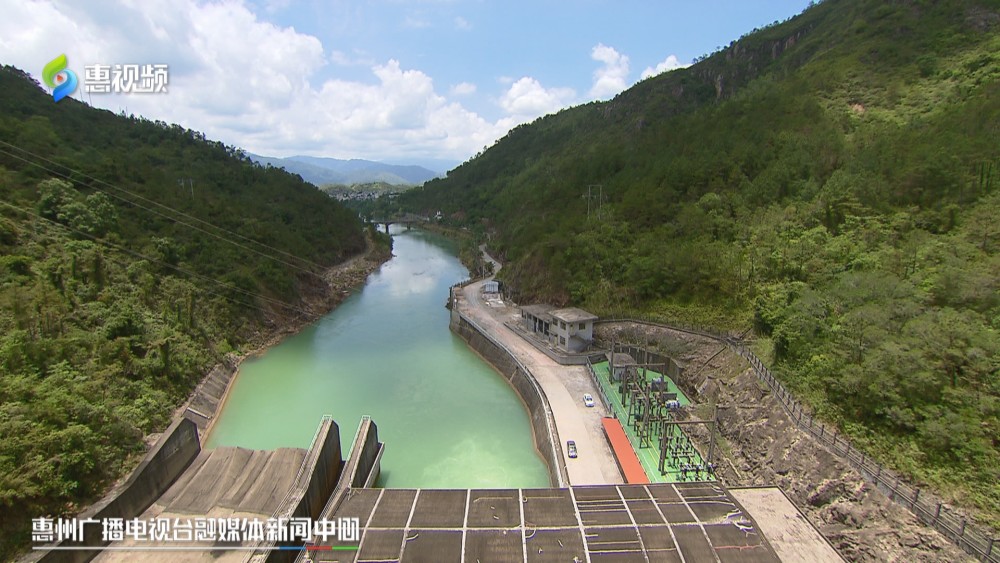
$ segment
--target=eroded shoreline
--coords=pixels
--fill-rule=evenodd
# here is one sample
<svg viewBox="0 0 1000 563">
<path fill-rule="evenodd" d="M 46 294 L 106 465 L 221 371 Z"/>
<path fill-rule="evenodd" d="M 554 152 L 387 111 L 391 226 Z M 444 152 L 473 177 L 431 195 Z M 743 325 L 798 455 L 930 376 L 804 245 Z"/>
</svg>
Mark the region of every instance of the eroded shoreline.
<svg viewBox="0 0 1000 563">
<path fill-rule="evenodd" d="M 311 314 L 274 320 L 275 328 L 262 336 L 261 340 L 246 351 L 228 354 L 208 371 L 185 402 L 174 412 L 173 420 L 183 416 L 191 419 L 198 427 L 200 441 L 204 446 L 226 401 L 243 361 L 258 356 L 285 339 L 298 333 L 333 310 L 357 289 L 364 284 L 368 277 L 392 257 L 391 250 L 378 245 L 368 237 L 366 251 L 328 269 L 322 275 L 325 287 L 305 292 L 301 298 L 303 306 Z M 160 434 L 152 434 L 146 438 L 147 443 L 153 443 Z"/>
</svg>

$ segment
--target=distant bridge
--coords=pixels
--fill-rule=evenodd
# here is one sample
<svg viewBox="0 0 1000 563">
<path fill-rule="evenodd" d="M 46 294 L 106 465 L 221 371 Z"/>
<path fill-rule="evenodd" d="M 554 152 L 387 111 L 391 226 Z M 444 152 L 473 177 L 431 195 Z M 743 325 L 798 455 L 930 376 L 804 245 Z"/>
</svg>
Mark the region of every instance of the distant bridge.
<svg viewBox="0 0 1000 563">
<path fill-rule="evenodd" d="M 369 219 L 369 223 L 383 225 L 384 232 L 388 233 L 390 224 L 401 224 L 410 225 L 414 223 L 419 223 L 428 222 L 429 218 L 410 213 L 404 214 L 385 219 L 377 218 L 373 218 Z"/>
</svg>

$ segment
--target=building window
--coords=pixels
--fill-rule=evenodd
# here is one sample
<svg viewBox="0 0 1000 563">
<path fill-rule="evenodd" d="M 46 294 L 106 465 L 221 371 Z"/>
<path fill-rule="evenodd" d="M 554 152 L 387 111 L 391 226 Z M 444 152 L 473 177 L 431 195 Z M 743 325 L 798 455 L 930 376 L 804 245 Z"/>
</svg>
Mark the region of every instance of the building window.
<svg viewBox="0 0 1000 563">
<path fill-rule="evenodd" d="M 581 323 L 583 322 L 579 323 L 579 330 L 585 330 L 585 323 Z"/>
<path fill-rule="evenodd" d="M 560 337 L 560 343 L 561 345 L 565 345 L 566 343 L 566 339 L 564 337 Z"/>
</svg>

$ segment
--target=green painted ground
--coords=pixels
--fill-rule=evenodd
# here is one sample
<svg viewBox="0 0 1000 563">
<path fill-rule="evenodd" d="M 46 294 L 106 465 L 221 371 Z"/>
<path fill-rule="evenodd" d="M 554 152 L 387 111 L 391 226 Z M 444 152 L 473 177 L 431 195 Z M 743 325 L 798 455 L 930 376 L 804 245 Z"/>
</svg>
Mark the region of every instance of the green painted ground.
<svg viewBox="0 0 1000 563">
<path fill-rule="evenodd" d="M 676 459 L 668 455 L 664 475 L 659 471 L 659 444 L 660 440 L 659 427 L 653 430 L 649 447 L 640 447 L 640 439 L 628 416 L 628 411 L 623 405 L 622 397 L 618 390 L 618 385 L 609 381 L 609 362 L 592 364 L 602 389 L 611 402 L 617 417 L 621 422 L 630 441 L 651 482 L 671 482 L 715 480 L 701 471 L 696 480 L 693 473 L 684 474 L 680 467 L 685 464 L 699 465 L 704 463 L 700 455 L 691 447 L 691 456 L 682 456 Z M 670 392 L 676 392 L 681 406 L 691 405 L 690 401 L 669 377 L 664 377 Z M 688 438 L 680 433 L 681 427 L 673 426 L 675 440 L 686 446 L 691 446 Z M 660 378 L 661 374 L 647 370 L 646 375 L 649 381 Z"/>
</svg>

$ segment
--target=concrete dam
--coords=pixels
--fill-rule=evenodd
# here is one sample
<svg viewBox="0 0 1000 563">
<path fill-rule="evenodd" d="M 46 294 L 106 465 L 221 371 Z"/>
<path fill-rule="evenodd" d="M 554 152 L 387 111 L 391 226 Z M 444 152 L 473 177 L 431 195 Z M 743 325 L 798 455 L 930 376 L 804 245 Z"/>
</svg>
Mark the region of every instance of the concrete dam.
<svg viewBox="0 0 1000 563">
<path fill-rule="evenodd" d="M 292 561 L 304 545 L 303 541 L 267 541 L 266 537 L 254 541 L 250 528 L 264 523 L 321 520 L 322 514 L 332 512 L 352 487 L 369 487 L 377 480 L 384 445 L 378 441 L 376 425 L 368 418 L 362 419 L 347 459 L 342 458 L 339 426 L 329 417 L 321 421 L 310 449 L 284 448 L 268 451 L 231 447 L 201 450 L 196 423 L 183 417 L 168 429 L 128 480 L 102 501 L 79 516 L 76 521 L 85 522 L 83 539 L 41 546 L 25 560 L 49 563 L 82 563 L 88 561 Z M 108 539 L 111 522 L 132 523 L 133 532 L 123 525 L 115 542 Z M 207 528 L 212 527 L 212 541 L 197 541 L 198 532 L 208 538 Z M 228 534 L 221 533 L 221 527 L 235 522 Z M 161 527 L 165 537 L 157 538 L 152 530 Z M 141 537 L 135 530 L 142 527 Z"/>
<path fill-rule="evenodd" d="M 283 448 L 267 452 L 228 447 L 201 451 L 194 422 L 182 418 L 166 432 L 131 478 L 106 503 L 83 514 L 81 518 L 179 522 L 194 520 L 238 522 L 243 526 L 236 541 L 104 541 L 101 526 L 91 526 L 83 542 L 62 542 L 35 553 L 34 561 L 55 562 L 116 561 L 215 561 L 268 562 L 309 561 L 490 562 L 607 561 L 781 561 L 777 553 L 733 494 L 717 483 L 579 486 L 545 489 L 375 489 L 384 445 L 378 441 L 376 424 L 363 418 L 346 459 L 342 458 L 338 424 L 328 418 L 322 421 L 310 449 Z M 359 525 L 348 539 L 272 541 L 250 541 L 245 521 L 289 521 L 297 519 L 318 522 L 356 521 Z"/>
</svg>

